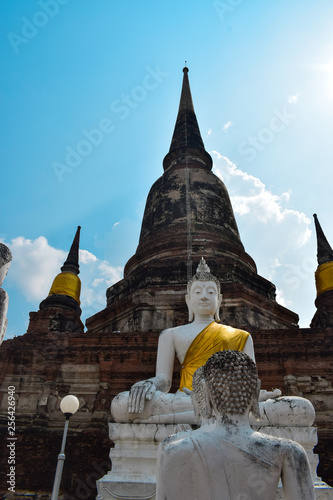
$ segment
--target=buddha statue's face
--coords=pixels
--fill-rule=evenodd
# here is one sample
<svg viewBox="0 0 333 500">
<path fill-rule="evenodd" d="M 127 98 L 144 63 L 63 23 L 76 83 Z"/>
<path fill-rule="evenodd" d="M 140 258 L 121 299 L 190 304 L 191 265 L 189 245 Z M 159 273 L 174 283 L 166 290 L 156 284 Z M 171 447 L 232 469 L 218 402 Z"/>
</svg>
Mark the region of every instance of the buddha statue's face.
<svg viewBox="0 0 333 500">
<path fill-rule="evenodd" d="M 198 317 L 204 317 L 215 316 L 218 320 L 218 314 L 222 299 L 221 293 L 219 294 L 216 283 L 213 281 L 194 281 L 191 286 L 189 293 L 186 297 L 186 301 L 189 309 L 190 317 L 194 315 Z"/>
<path fill-rule="evenodd" d="M 9 262 L 3 263 L 3 261 L 0 257 L 0 286 L 2 286 L 4 280 L 8 272 L 11 262 Z"/>
</svg>

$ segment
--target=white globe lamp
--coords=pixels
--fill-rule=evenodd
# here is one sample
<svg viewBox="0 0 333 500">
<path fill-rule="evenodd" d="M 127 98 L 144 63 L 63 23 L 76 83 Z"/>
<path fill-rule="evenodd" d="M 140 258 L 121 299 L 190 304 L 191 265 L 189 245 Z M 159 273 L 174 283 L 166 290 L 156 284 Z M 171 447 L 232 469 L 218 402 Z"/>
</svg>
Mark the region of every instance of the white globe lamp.
<svg viewBox="0 0 333 500">
<path fill-rule="evenodd" d="M 54 481 L 52 493 L 51 500 L 58 500 L 58 497 L 61 479 L 62 473 L 65 457 L 65 453 L 64 453 L 70 417 L 79 410 L 79 401 L 77 397 L 73 395 L 68 395 L 63 398 L 60 403 L 60 408 L 66 418 L 61 448 L 60 454 L 58 456 L 57 466 Z"/>
</svg>

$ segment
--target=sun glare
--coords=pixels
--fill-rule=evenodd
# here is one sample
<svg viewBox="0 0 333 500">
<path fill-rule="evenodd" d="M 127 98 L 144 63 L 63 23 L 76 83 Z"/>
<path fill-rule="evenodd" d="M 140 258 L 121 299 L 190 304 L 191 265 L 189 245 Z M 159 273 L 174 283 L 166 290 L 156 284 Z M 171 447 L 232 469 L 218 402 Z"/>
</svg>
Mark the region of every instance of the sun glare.
<svg viewBox="0 0 333 500">
<path fill-rule="evenodd" d="M 323 92 L 323 97 L 333 102 L 333 60 L 325 63 L 313 65 L 313 69 L 316 71 L 318 79 L 320 77 L 320 82 L 321 88 Z"/>
</svg>

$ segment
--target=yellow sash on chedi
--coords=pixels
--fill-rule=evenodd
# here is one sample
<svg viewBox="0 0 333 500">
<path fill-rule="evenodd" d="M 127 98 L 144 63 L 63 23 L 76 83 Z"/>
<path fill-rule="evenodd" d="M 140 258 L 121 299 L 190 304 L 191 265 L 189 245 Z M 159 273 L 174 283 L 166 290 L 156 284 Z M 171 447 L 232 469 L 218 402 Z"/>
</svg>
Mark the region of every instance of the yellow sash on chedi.
<svg viewBox="0 0 333 500">
<path fill-rule="evenodd" d="M 222 350 L 235 350 L 242 351 L 249 335 L 249 333 L 245 331 L 233 328 L 232 327 L 212 322 L 200 332 L 192 342 L 187 351 L 181 369 L 180 390 L 185 387 L 192 391 L 192 381 L 194 373 L 199 367 L 203 366 L 211 355 Z"/>
<path fill-rule="evenodd" d="M 58 274 L 54 280 L 50 290 L 49 295 L 55 295 L 53 294 L 61 295 L 65 295 L 71 297 L 75 300 L 80 304 L 80 297 L 81 283 L 80 278 L 76 275 L 72 273 L 68 272 L 65 272 Z"/>
</svg>

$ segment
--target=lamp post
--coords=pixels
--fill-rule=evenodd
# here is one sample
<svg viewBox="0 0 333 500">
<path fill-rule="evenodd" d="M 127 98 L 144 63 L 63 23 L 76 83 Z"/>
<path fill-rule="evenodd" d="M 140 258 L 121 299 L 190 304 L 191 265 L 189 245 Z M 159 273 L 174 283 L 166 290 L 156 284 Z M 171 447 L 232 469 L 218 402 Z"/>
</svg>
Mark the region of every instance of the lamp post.
<svg viewBox="0 0 333 500">
<path fill-rule="evenodd" d="M 72 395 L 69 395 L 64 397 L 61 401 L 60 406 L 61 411 L 63 412 L 66 418 L 63 435 L 62 443 L 60 453 L 57 460 L 57 466 L 54 481 L 52 493 L 51 500 L 58 500 L 58 496 L 62 473 L 65 457 L 64 453 L 69 423 L 69 418 L 78 410 L 79 406 L 79 401 L 77 397 Z"/>
</svg>

